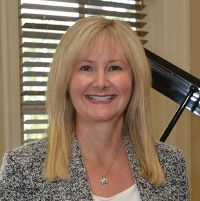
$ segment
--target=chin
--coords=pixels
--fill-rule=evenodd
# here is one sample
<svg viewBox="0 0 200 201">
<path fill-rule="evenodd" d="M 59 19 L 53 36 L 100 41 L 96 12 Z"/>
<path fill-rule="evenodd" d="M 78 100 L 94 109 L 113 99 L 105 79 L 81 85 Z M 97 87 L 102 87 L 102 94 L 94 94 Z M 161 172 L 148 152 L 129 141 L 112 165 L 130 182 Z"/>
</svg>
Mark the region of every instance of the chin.
<svg viewBox="0 0 200 201">
<path fill-rule="evenodd" d="M 97 116 L 94 117 L 94 116 L 90 118 L 92 121 L 100 123 L 101 122 L 110 122 L 118 120 L 120 116 L 116 115 L 112 115 L 100 116 L 97 115 Z"/>
</svg>

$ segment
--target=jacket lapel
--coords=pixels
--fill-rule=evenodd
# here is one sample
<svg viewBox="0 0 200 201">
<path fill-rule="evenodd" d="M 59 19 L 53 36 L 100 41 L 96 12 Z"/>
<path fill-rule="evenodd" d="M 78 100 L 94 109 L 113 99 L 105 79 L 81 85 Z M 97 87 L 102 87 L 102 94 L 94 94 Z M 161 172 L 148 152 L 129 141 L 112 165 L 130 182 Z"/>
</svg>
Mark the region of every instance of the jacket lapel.
<svg viewBox="0 0 200 201">
<path fill-rule="evenodd" d="M 71 175 L 70 187 L 72 198 L 71 200 L 76 201 L 91 201 L 93 200 L 91 194 L 88 181 L 86 169 L 84 167 L 83 160 L 82 160 L 80 148 L 78 143 L 77 139 L 74 139 L 72 146 L 72 155 L 71 160 L 70 177 Z"/>
<path fill-rule="evenodd" d="M 139 191 L 140 195 L 142 201 L 164 201 L 169 200 L 167 201 L 174 200 L 171 195 L 173 194 L 172 191 L 174 191 L 175 187 L 173 184 L 167 183 L 159 187 L 157 187 L 149 183 L 147 179 L 140 175 L 140 166 L 138 158 L 130 141 L 130 140 L 129 136 L 125 136 L 124 139 L 124 141 L 127 152 L 131 167 L 132 167 L 133 177 L 135 180 L 137 187 Z"/>
</svg>

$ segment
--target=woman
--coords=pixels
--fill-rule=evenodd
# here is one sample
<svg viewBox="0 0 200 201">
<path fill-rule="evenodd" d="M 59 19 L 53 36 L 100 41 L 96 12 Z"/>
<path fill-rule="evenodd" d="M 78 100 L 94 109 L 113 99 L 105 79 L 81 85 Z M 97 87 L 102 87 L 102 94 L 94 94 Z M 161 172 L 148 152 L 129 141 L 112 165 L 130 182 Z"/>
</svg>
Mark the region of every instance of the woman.
<svg viewBox="0 0 200 201">
<path fill-rule="evenodd" d="M 184 159 L 181 151 L 159 142 L 154 142 L 152 138 L 149 120 L 149 93 L 151 85 L 151 73 L 143 49 L 137 37 L 129 26 L 116 20 L 110 20 L 95 16 L 82 19 L 76 23 L 64 34 L 55 54 L 49 76 L 47 95 L 47 110 L 49 121 L 48 139 L 43 139 L 23 146 L 6 154 L 2 168 L 0 180 L 0 196 L 1 200 L 89 200 L 99 201 L 104 200 L 149 200 L 185 200 L 189 200 L 188 186 Z"/>
</svg>

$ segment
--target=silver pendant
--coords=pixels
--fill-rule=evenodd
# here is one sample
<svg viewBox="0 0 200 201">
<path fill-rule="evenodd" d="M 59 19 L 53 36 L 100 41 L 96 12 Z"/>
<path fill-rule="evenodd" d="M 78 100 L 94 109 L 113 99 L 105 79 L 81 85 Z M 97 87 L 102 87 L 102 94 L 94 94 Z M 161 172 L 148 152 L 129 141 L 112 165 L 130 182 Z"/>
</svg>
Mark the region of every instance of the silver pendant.
<svg viewBox="0 0 200 201">
<path fill-rule="evenodd" d="M 102 176 L 100 179 L 100 183 L 103 184 L 101 185 L 108 184 L 109 181 L 107 177 L 105 176 Z"/>
</svg>

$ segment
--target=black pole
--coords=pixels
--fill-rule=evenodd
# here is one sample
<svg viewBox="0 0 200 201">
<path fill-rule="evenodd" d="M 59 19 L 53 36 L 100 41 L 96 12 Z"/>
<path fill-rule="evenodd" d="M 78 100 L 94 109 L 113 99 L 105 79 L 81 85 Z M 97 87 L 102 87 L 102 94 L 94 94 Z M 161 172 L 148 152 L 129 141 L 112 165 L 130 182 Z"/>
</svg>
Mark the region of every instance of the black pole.
<svg viewBox="0 0 200 201">
<path fill-rule="evenodd" d="M 196 87 L 192 85 L 190 88 L 190 90 L 180 106 L 170 122 L 166 129 L 162 135 L 160 139 L 161 142 L 165 142 L 170 133 L 180 116 L 186 107 L 188 103 L 189 102 L 191 97 L 192 97 L 193 93 L 197 91 L 197 87 Z"/>
</svg>

